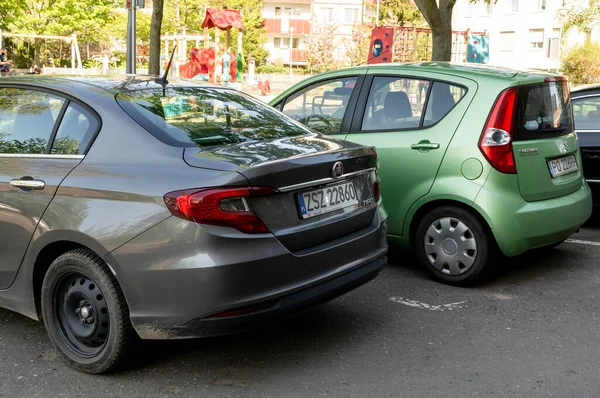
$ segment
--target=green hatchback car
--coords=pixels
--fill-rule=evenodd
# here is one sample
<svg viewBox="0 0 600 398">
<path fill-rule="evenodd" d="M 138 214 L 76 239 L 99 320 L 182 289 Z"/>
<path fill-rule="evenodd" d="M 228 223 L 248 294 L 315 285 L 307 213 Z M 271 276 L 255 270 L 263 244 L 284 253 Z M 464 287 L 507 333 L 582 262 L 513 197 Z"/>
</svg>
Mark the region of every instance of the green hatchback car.
<svg viewBox="0 0 600 398">
<path fill-rule="evenodd" d="M 419 260 L 435 279 L 449 284 L 464 285 L 475 281 L 499 251 L 509 258 L 532 249 L 558 245 L 576 231 L 591 216 L 592 204 L 590 189 L 583 177 L 577 134 L 574 130 L 572 109 L 568 82 L 562 76 L 533 72 L 521 72 L 508 69 L 429 62 L 422 63 L 370 65 L 331 72 L 312 77 L 294 86 L 271 101 L 271 105 L 317 131 L 358 143 L 376 147 L 379 157 L 383 199 L 388 213 L 390 243 L 413 248 Z"/>
</svg>

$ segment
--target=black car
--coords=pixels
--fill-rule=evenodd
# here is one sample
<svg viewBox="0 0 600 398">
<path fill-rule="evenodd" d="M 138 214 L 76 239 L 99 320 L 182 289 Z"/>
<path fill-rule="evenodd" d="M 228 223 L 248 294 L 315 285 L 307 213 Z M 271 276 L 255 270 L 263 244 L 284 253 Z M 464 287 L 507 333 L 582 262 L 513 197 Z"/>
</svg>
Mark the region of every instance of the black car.
<svg viewBox="0 0 600 398">
<path fill-rule="evenodd" d="M 574 119 L 576 130 L 578 134 L 583 166 L 584 175 L 592 191 L 594 206 L 600 205 L 600 84 L 581 87 L 572 90 L 572 101 L 574 113 Z"/>
</svg>

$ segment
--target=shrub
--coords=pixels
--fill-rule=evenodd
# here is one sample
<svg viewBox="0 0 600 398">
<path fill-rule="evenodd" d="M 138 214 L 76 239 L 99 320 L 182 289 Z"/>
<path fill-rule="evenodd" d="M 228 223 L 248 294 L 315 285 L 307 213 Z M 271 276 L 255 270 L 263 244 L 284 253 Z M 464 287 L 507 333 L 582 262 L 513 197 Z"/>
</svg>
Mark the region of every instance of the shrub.
<svg viewBox="0 0 600 398">
<path fill-rule="evenodd" d="M 579 45 L 574 47 L 565 54 L 562 59 L 562 71 L 569 79 L 572 83 L 579 84 L 587 84 L 600 82 L 600 43 L 594 42 L 590 40 L 586 40 L 585 44 Z"/>
</svg>

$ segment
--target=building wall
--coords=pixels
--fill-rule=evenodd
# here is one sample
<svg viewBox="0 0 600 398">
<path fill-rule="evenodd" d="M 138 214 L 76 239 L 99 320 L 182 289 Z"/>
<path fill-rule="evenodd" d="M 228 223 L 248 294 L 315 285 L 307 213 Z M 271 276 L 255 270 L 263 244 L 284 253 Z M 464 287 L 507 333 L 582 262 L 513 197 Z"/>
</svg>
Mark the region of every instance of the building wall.
<svg viewBox="0 0 600 398">
<path fill-rule="evenodd" d="M 341 59 L 345 58 L 345 50 L 342 45 L 344 39 L 351 37 L 353 25 L 361 23 L 371 16 L 365 4 L 372 1 L 354 0 L 265 0 L 262 13 L 266 21 L 267 35 L 267 42 L 264 47 L 270 51 L 269 62 L 275 62 L 280 61 L 288 65 L 290 61 L 290 53 L 289 49 L 290 37 L 288 26 L 294 27 L 294 31 L 291 35 L 293 44 L 292 59 L 292 64 L 297 65 L 306 64 L 306 54 L 308 50 L 308 38 L 317 25 L 332 24 L 337 25 L 337 36 L 332 45 L 336 47 L 335 57 Z"/>
<path fill-rule="evenodd" d="M 458 0 L 454 10 L 453 19 L 453 30 L 487 31 L 489 36 L 490 56 L 490 64 L 520 69 L 532 69 L 555 70 L 559 68 L 561 25 L 558 17 L 560 10 L 578 0 L 499 0 L 494 4 L 487 4 L 481 1 L 474 4 L 466 0 Z"/>
</svg>

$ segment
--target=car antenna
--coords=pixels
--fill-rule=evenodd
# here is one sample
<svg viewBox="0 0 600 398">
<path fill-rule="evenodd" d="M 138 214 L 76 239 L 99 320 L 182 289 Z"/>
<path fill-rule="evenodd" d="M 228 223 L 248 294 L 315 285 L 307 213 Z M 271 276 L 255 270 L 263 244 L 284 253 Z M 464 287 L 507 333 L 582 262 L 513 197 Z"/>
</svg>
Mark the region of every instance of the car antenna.
<svg viewBox="0 0 600 398">
<path fill-rule="evenodd" d="M 165 90 L 168 83 L 167 77 L 172 63 L 175 52 L 177 48 L 177 44 L 176 43 L 172 51 L 171 56 L 165 71 L 164 75 L 155 79 L 155 82 L 163 87 L 163 96 L 165 96 Z"/>
</svg>

